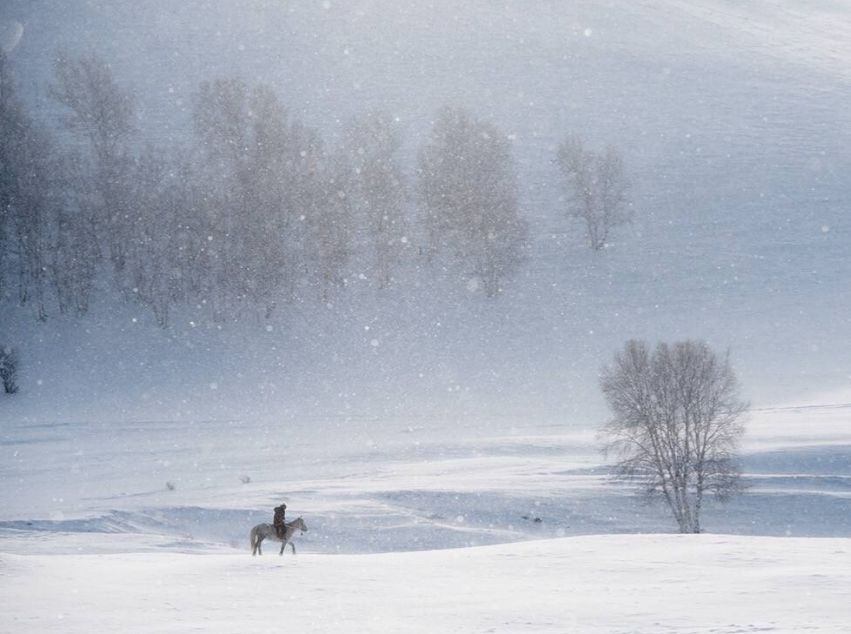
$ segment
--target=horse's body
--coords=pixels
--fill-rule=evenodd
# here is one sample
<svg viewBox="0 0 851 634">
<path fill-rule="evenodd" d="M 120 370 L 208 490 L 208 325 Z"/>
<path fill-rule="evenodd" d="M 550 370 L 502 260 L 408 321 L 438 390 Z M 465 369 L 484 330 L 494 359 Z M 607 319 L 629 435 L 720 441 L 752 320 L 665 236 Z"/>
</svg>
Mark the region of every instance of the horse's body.
<svg viewBox="0 0 851 634">
<path fill-rule="evenodd" d="M 308 530 L 306 525 L 301 517 L 295 520 L 284 524 L 286 528 L 283 538 L 279 538 L 275 528 L 272 524 L 264 523 L 259 524 L 251 529 L 250 534 L 250 542 L 252 550 L 252 555 L 262 554 L 262 549 L 261 545 L 264 539 L 271 539 L 282 542 L 281 550 L 279 554 L 282 555 L 287 544 L 291 545 L 292 553 L 295 554 L 296 550 L 294 545 L 291 540 L 297 529 L 303 532 Z"/>
</svg>

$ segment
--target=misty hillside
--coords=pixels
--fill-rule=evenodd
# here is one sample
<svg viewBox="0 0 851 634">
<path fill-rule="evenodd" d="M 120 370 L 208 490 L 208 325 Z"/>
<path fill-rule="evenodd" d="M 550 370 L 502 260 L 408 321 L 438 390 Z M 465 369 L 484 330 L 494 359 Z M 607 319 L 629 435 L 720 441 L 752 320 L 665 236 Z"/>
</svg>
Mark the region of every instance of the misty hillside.
<svg viewBox="0 0 851 634">
<path fill-rule="evenodd" d="M 106 289 L 83 317 L 50 314 L 44 323 L 9 299 L 0 304 L 0 342 L 12 342 L 22 354 L 21 391 L 2 405 L 11 416 L 40 421 L 209 419 L 342 420 L 367 427 L 377 420 L 414 426 L 460 418 L 502 428 L 596 424 L 605 415 L 597 383 L 598 369 L 626 339 L 703 338 L 721 350 L 729 348 L 746 395 L 758 406 L 848 387 L 851 376 L 851 177 L 851 8 L 839 2 L 748 2 L 699 1 L 505 2 L 495 11 L 490 2 L 206 2 L 64 2 L 13 0 L 2 3 L 4 43 L 22 98 L 37 120 L 63 137 L 60 109 L 48 96 L 57 51 L 94 52 L 108 61 L 118 83 L 132 88 L 139 99 L 135 122 L 140 142 L 176 148 L 192 134 L 191 103 L 200 81 L 232 76 L 272 85 L 291 115 L 318 129 L 331 147 L 352 115 L 375 109 L 390 112 L 400 124 L 409 219 L 418 217 L 416 158 L 442 106 L 465 108 L 505 133 L 518 167 L 519 208 L 529 227 L 528 256 L 495 297 L 487 298 L 476 283 L 435 272 L 416 256 L 405 260 L 396 289 L 380 292 L 354 264 L 346 272 L 346 287 L 325 302 L 306 303 L 268 318 L 244 312 L 218 322 L 189 304 L 176 311 L 166 328 L 159 327 L 149 310 Z M 581 223 L 568 217 L 555 160 L 560 141 L 569 133 L 581 134 L 589 148 L 618 147 L 629 176 L 633 223 L 617 228 L 599 253 L 588 248 Z"/>
</svg>

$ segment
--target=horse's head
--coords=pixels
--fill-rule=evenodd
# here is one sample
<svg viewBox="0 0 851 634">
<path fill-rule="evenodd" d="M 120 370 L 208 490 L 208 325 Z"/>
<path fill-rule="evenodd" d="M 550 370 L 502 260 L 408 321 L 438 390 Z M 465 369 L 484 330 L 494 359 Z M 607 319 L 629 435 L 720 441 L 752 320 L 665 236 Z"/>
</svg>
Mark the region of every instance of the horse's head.
<svg viewBox="0 0 851 634">
<path fill-rule="evenodd" d="M 303 532 L 307 532 L 308 529 L 306 524 L 302 518 L 298 517 L 292 524 L 292 526 L 298 529 Z"/>
</svg>

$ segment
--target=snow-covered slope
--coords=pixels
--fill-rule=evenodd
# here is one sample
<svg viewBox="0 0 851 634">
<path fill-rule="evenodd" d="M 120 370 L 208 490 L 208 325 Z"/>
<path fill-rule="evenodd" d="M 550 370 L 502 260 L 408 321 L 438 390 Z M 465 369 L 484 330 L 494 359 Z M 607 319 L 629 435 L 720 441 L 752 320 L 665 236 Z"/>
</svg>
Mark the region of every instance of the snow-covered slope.
<svg viewBox="0 0 851 634">
<path fill-rule="evenodd" d="M 299 555 L 285 558 L 214 555 L 0 556 L 0 602 L 0 630 L 23 634 L 50 631 L 86 634 L 94 629 L 118 632 L 233 632 L 285 630 L 303 632 L 490 632 L 683 633 L 743 634 L 752 632 L 841 634 L 851 620 L 850 596 L 851 541 L 697 536 L 644 536 L 570 538 L 472 549 L 361 556 Z"/>
<path fill-rule="evenodd" d="M 267 421 L 374 420 L 394 426 L 461 418 L 509 429 L 518 424 L 593 426 L 605 415 L 596 384 L 597 369 L 626 338 L 704 338 L 720 349 L 730 348 L 747 395 L 759 406 L 848 386 L 851 354 L 851 217 L 848 213 L 851 134 L 848 27 L 851 11 L 845 3 L 680 1 L 507 2 L 496 12 L 489 2 L 254 3 L 250 4 L 192 2 L 4 3 L 3 12 L 26 26 L 12 59 L 26 79 L 22 85 L 47 120 L 53 116 L 39 87 L 48 80 L 54 47 L 95 48 L 109 57 L 117 76 L 137 85 L 142 103 L 139 125 L 145 139 L 163 143 L 185 136 L 189 96 L 200 78 L 236 73 L 276 85 L 292 112 L 333 136 L 348 114 L 375 106 L 401 117 L 411 158 L 439 105 L 464 104 L 511 133 L 521 172 L 523 210 L 531 221 L 534 246 L 529 261 L 496 302 L 470 296 L 465 283 L 378 294 L 363 290 L 354 270 L 352 288 L 330 306 L 307 307 L 266 324 L 250 318 L 221 328 L 193 310 L 177 316 L 171 331 L 159 331 L 143 310 L 102 301 L 82 324 L 56 318 L 44 326 L 5 307 L 0 318 L 0 338 L 21 348 L 24 364 L 23 390 L 13 404 L 2 403 L 1 418 L 47 422 L 86 420 L 263 419 Z M 581 228 L 565 220 L 552 156 L 558 140 L 567 132 L 581 132 L 593 147 L 612 142 L 623 150 L 633 183 L 636 223 L 616 234 L 611 248 L 600 255 L 583 248 Z"/>
</svg>

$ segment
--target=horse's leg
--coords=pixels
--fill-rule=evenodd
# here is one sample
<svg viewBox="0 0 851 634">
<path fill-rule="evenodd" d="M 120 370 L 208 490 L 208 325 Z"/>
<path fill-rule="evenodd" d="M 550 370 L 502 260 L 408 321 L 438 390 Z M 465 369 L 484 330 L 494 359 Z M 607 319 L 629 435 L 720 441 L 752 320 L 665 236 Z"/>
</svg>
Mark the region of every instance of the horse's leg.
<svg viewBox="0 0 851 634">
<path fill-rule="evenodd" d="M 289 542 L 290 545 L 292 550 L 292 554 L 295 555 L 296 553 L 296 549 L 293 542 Z"/>
<path fill-rule="evenodd" d="M 257 545 L 257 553 L 258 555 L 262 555 L 262 542 L 264 538 L 262 534 L 258 536 Z"/>
<path fill-rule="evenodd" d="M 283 553 L 288 542 L 288 540 L 284 539 L 283 541 L 282 539 L 282 544 L 281 549 L 279 555 L 283 555 Z"/>
</svg>

